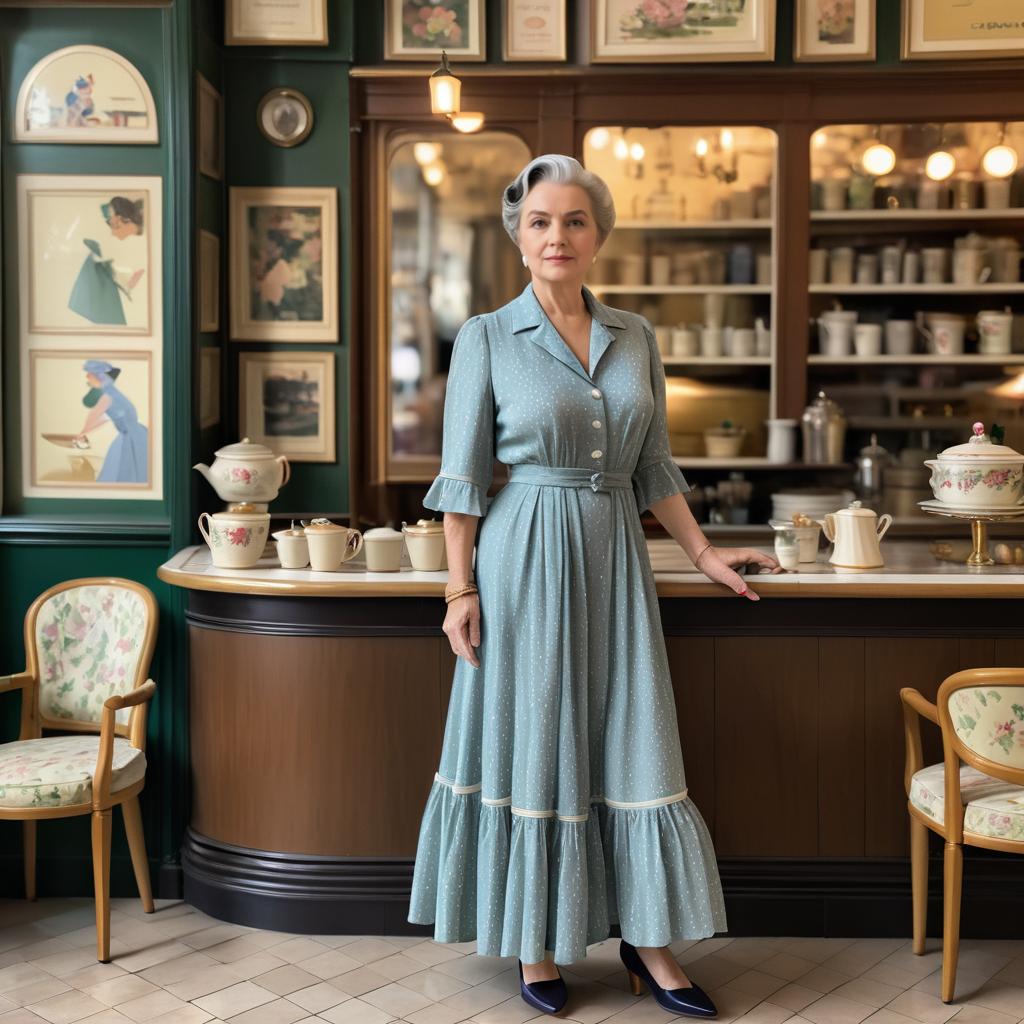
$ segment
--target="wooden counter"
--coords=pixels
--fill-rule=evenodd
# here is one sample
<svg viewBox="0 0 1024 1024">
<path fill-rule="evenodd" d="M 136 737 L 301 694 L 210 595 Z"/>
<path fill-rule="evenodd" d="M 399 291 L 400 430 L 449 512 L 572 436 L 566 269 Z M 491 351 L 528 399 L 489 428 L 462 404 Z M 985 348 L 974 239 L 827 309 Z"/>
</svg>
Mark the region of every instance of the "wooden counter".
<svg viewBox="0 0 1024 1024">
<path fill-rule="evenodd" d="M 797 574 L 752 576 L 751 584 L 766 600 L 750 602 L 694 573 L 672 540 L 650 540 L 689 790 L 714 835 L 733 934 L 777 934 L 782 919 L 789 935 L 908 935 L 910 903 L 899 688 L 911 684 L 933 699 L 941 679 L 962 667 L 1024 664 L 1024 621 L 1012 597 L 1024 596 L 1024 565 L 976 569 L 935 559 L 926 543 L 883 541 L 884 571 L 839 573 L 822 560 Z M 421 812 L 440 756 L 455 659 L 442 632 L 444 573 L 368 574 L 351 564 L 338 574 L 280 570 L 269 559 L 252 571 L 213 569 L 205 548 L 188 548 L 160 567 L 162 580 L 188 589 L 192 818 L 183 849 L 186 899 L 217 917 L 289 932 L 431 933 L 404 921 Z M 1015 916 L 1003 912 L 1017 860 L 971 849 L 965 874 L 964 934 L 1011 935 Z M 925 726 L 927 763 L 941 760 L 937 734 Z M 931 872 L 936 911 L 942 869 Z"/>
</svg>

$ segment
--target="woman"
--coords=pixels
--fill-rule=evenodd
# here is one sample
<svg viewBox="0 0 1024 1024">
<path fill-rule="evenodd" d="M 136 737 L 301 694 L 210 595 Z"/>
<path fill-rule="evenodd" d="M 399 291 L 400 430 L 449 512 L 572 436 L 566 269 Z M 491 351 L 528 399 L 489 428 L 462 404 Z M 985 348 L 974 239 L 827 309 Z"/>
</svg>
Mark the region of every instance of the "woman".
<svg viewBox="0 0 1024 1024">
<path fill-rule="evenodd" d="M 476 940 L 478 954 L 520 957 L 521 992 L 529 1005 L 554 1014 L 564 1005 L 567 991 L 555 965 L 572 963 L 620 924 L 620 952 L 636 994 L 643 978 L 660 1004 L 678 1015 L 713 1016 L 716 1009 L 699 986 L 691 984 L 666 947 L 676 940 L 706 937 L 727 927 L 714 850 L 705 823 L 687 795 L 672 690 L 655 586 L 639 515 L 649 507 L 704 574 L 755 601 L 735 567 L 751 562 L 779 572 L 777 561 L 751 548 L 715 548 L 704 538 L 682 495 L 690 489 L 671 456 L 667 433 L 665 378 L 652 328 L 643 317 L 599 303 L 582 281 L 614 224 L 614 205 L 606 183 L 568 156 L 546 154 L 529 162 L 503 194 L 503 220 L 532 281 L 509 305 L 466 321 L 455 340 L 445 402 L 442 465 L 422 504 L 444 514 L 449 571 L 445 631 L 457 659 L 441 758 L 421 822 L 408 921 L 434 924 L 437 942 Z M 492 500 L 486 496 L 495 455 L 510 467 L 510 482 Z M 477 521 L 482 518 L 473 585 L 472 557 Z"/>
<path fill-rule="evenodd" d="M 76 440 L 84 445 L 88 443 L 88 434 L 109 420 L 117 431 L 117 435 L 109 447 L 100 472 L 95 479 L 99 483 L 148 483 L 148 429 L 139 422 L 134 403 L 116 387 L 114 382 L 120 373 L 120 369 L 103 360 L 89 359 L 83 365 L 90 390 L 83 398 L 83 403 L 90 411 Z"/>
</svg>

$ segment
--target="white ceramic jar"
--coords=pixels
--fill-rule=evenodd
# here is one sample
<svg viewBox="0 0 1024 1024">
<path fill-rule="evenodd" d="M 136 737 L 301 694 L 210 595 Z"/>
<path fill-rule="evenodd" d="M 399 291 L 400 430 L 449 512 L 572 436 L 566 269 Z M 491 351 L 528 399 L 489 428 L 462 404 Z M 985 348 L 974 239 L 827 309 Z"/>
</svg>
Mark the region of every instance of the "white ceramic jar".
<svg viewBox="0 0 1024 1024">
<path fill-rule="evenodd" d="M 402 530 L 409 553 L 411 566 L 414 570 L 429 571 L 438 571 L 442 569 L 445 550 L 445 542 L 443 522 L 432 518 L 428 520 L 420 519 L 412 527 L 403 521 Z"/>
<path fill-rule="evenodd" d="M 389 527 L 379 527 L 368 530 L 363 536 L 366 549 L 366 567 L 368 572 L 399 572 L 401 565 L 401 556 L 404 534 Z"/>
<path fill-rule="evenodd" d="M 949 447 L 932 460 L 925 460 L 924 464 L 933 470 L 929 482 L 936 500 L 955 506 L 980 510 L 1015 507 L 1024 500 L 1024 456 L 1008 446 L 991 443 L 982 423 L 977 421 L 973 426 L 973 436 L 967 443 Z"/>
</svg>

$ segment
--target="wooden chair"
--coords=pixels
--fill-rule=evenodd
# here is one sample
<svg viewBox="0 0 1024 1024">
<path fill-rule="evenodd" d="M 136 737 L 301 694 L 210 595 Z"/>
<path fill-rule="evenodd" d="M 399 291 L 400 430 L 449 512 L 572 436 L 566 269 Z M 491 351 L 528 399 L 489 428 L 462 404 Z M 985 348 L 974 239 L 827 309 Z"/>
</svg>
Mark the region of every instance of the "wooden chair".
<svg viewBox="0 0 1024 1024">
<path fill-rule="evenodd" d="M 958 954 L 964 844 L 1024 854 L 1024 668 L 976 668 L 955 672 L 942 682 L 934 705 L 913 688 L 901 689 L 906 743 L 905 787 L 910 817 L 913 921 L 913 952 L 924 954 L 928 880 L 927 829 L 945 838 L 943 904 L 943 963 L 940 998 L 947 1004 L 954 998 Z M 924 767 L 919 717 L 926 718 L 941 728 L 944 763 Z"/>
<path fill-rule="evenodd" d="M 91 814 L 98 961 L 110 961 L 110 912 L 109 891 L 112 809 L 121 804 L 134 871 L 145 912 L 154 912 L 138 797 L 145 783 L 146 712 L 157 686 L 147 677 L 156 640 L 158 613 L 154 595 L 141 584 L 118 578 L 88 578 L 64 582 L 48 589 L 33 602 L 23 622 L 28 666 L 22 674 L 0 677 L 0 692 L 21 690 L 21 724 L 19 741 L 0 744 L 0 819 L 23 821 L 25 887 L 27 900 L 36 899 L 36 822 L 43 819 Z M 42 737 L 43 730 L 60 730 L 66 735 Z"/>
</svg>

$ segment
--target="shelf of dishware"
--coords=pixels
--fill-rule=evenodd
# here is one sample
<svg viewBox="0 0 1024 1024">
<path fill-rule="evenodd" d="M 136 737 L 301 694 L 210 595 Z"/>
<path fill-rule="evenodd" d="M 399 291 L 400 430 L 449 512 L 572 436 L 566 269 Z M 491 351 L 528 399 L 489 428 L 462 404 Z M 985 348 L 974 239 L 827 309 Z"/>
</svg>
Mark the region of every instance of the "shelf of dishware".
<svg viewBox="0 0 1024 1024">
<path fill-rule="evenodd" d="M 968 431 L 974 420 L 972 416 L 946 416 L 942 415 L 924 416 L 902 415 L 855 415 L 847 416 L 847 425 L 851 429 L 871 430 L 875 431 L 891 429 L 924 430 L 939 430 Z"/>
<path fill-rule="evenodd" d="M 783 462 L 772 461 L 763 456 L 748 456 L 726 457 L 694 456 L 683 457 L 674 457 L 674 462 L 682 469 L 712 468 L 717 469 L 752 469 L 801 470 L 851 470 L 853 465 L 844 462 L 834 463 L 817 463 L 797 461 Z"/>
<path fill-rule="evenodd" d="M 966 221 L 1024 219 L 1024 206 L 999 209 L 929 209 L 907 208 L 885 209 L 852 209 L 831 211 L 811 210 L 810 217 L 812 221 L 823 222 L 877 222 L 881 223 L 899 221 Z"/>
<path fill-rule="evenodd" d="M 662 362 L 666 367 L 671 366 L 770 366 L 772 362 L 771 356 L 754 356 L 750 357 L 728 356 L 682 356 L 662 355 Z"/>
<path fill-rule="evenodd" d="M 707 284 L 689 285 L 650 285 L 594 284 L 589 286 L 592 292 L 606 294 L 666 295 L 704 295 L 711 294 L 734 295 L 771 295 L 772 285 Z"/>
<path fill-rule="evenodd" d="M 853 355 L 843 356 L 830 356 L 819 354 L 808 354 L 807 363 L 819 365 L 910 365 L 916 364 L 935 365 L 957 365 L 980 364 L 1007 365 L 1024 364 L 1024 353 L 1000 354 L 985 354 L 981 353 L 960 355 L 919 354 L 864 356 Z"/>
<path fill-rule="evenodd" d="M 840 283 L 812 284 L 808 286 L 810 294 L 875 295 L 913 295 L 954 294 L 965 295 L 1006 294 L 1024 294 L 1024 282 L 963 285 L 943 282 L 932 284 L 919 283 L 909 284 L 846 284 Z"/>
<path fill-rule="evenodd" d="M 770 230 L 774 222 L 769 218 L 750 218 L 748 219 L 716 220 L 695 220 L 691 221 L 675 220 L 616 220 L 615 230 L 665 230 L 682 233 L 689 232 L 724 232 L 746 230 Z"/>
</svg>

